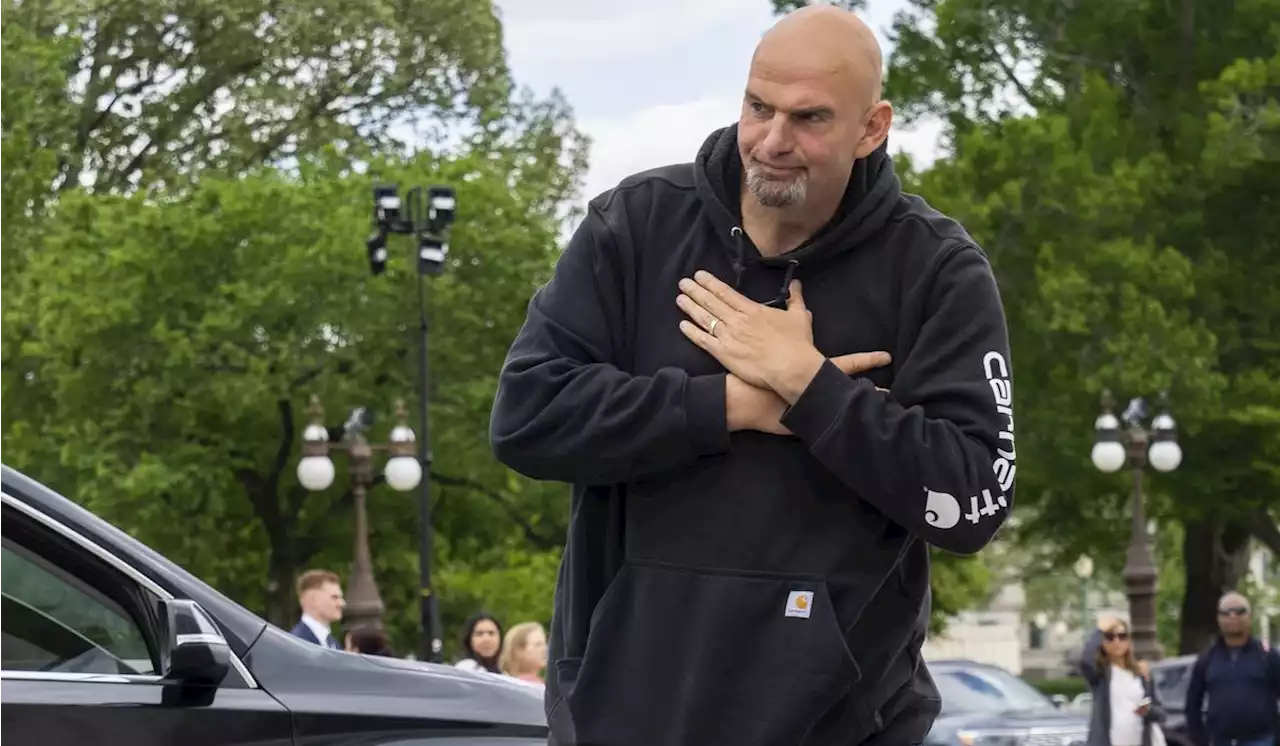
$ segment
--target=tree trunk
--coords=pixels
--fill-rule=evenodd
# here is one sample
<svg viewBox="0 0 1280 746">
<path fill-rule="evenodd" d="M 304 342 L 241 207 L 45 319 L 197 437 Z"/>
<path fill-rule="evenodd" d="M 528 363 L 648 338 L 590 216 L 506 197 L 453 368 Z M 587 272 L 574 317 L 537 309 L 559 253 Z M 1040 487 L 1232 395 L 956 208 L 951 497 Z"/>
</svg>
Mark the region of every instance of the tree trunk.
<svg viewBox="0 0 1280 746">
<path fill-rule="evenodd" d="M 268 621 L 286 630 L 291 629 L 297 620 L 297 602 L 294 591 L 294 585 L 297 568 L 285 537 L 276 537 L 271 543 L 269 558 L 266 617 Z"/>
<path fill-rule="evenodd" d="M 1224 525 L 1211 519 L 1203 519 L 1185 524 L 1183 556 L 1186 585 L 1181 617 L 1179 654 L 1194 654 L 1204 649 L 1218 632 L 1216 613 L 1218 599 L 1226 592 L 1236 589 L 1243 577 L 1247 566 L 1246 552 L 1249 534 L 1246 528 L 1230 524 Z"/>
</svg>

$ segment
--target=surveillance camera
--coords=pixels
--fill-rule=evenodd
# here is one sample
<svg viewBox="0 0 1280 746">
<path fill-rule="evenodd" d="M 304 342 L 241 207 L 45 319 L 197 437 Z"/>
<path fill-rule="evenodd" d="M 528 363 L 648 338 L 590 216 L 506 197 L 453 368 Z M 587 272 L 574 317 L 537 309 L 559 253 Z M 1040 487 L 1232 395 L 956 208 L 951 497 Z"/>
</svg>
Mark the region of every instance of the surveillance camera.
<svg viewBox="0 0 1280 746">
<path fill-rule="evenodd" d="M 453 188 L 446 186 L 433 186 L 428 189 L 428 214 L 429 230 L 436 234 L 443 234 L 455 220 L 456 198 Z"/>
<path fill-rule="evenodd" d="M 427 233 L 422 233 L 419 238 L 418 255 L 419 270 L 421 274 L 430 275 L 437 275 L 443 272 L 448 253 L 448 244 L 437 237 Z"/>
<path fill-rule="evenodd" d="M 374 185 L 373 190 L 374 214 L 375 220 L 381 223 L 388 223 L 398 220 L 400 216 L 401 203 L 396 185 Z"/>
<path fill-rule="evenodd" d="M 373 186 L 374 216 L 374 221 L 383 233 L 404 233 L 411 232 L 412 228 L 406 228 L 407 222 L 405 218 L 402 202 L 398 194 L 398 187 L 393 184 L 389 185 L 383 184 Z"/>
</svg>

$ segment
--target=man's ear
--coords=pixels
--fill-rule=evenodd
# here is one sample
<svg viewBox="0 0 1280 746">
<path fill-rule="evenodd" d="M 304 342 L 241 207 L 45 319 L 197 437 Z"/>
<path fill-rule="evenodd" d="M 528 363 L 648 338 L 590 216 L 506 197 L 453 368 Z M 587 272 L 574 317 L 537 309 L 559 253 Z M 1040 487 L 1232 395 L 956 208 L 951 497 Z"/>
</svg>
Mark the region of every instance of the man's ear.
<svg viewBox="0 0 1280 746">
<path fill-rule="evenodd" d="M 887 138 L 893 120 L 893 108 L 889 102 L 881 100 L 875 103 L 869 112 L 863 135 L 855 151 L 855 158 L 860 159 L 864 158 L 877 149 Z"/>
</svg>

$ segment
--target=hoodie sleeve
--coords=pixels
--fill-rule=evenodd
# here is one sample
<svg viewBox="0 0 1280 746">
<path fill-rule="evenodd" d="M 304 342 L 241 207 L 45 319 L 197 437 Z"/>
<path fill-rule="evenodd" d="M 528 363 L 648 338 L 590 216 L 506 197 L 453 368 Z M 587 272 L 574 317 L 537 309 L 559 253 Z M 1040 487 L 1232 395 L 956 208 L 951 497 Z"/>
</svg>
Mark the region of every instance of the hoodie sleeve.
<svg viewBox="0 0 1280 746">
<path fill-rule="evenodd" d="M 975 554 L 992 539 L 1012 507 L 1015 470 L 1011 375 L 1006 322 L 994 275 L 983 254 L 974 246 L 960 246 L 942 257 L 924 288 L 923 315 L 916 341 L 897 368 L 891 393 L 884 394 L 865 378 L 849 378 L 828 360 L 782 419 L 782 423 L 807 444 L 816 458 L 866 501 L 931 545 L 959 554 Z"/>
<path fill-rule="evenodd" d="M 495 457 L 512 469 L 536 479 L 595 485 L 620 483 L 688 464 L 701 456 L 725 452 L 730 445 L 725 412 L 725 374 L 691 376 L 676 368 L 663 368 L 651 376 L 633 376 L 618 367 L 625 345 L 624 289 L 630 284 L 614 233 L 593 205 L 558 262 L 553 279 L 532 297 L 524 323 L 504 362 L 491 415 L 490 436 Z"/>
</svg>

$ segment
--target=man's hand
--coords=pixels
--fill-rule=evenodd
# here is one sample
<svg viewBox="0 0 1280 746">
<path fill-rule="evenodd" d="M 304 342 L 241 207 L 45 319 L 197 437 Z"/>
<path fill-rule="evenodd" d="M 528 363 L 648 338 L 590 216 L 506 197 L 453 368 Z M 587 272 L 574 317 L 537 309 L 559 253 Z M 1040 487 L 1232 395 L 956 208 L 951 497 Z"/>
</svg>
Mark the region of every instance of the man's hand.
<svg viewBox="0 0 1280 746">
<path fill-rule="evenodd" d="M 793 434 L 779 422 L 788 407 L 787 402 L 771 390 L 754 386 L 731 373 L 726 378 L 726 418 L 729 431 L 753 430 L 778 435 L 788 436 Z M 853 375 L 874 366 L 867 366 L 865 352 L 831 358 L 832 362 L 846 374 Z M 887 390 L 877 387 L 877 391 L 887 392 Z"/>
<path fill-rule="evenodd" d="M 732 432 L 747 430 L 753 430 L 778 435 L 788 436 L 793 434 L 781 424 L 780 420 L 787 407 L 787 403 L 771 390 L 754 386 L 731 373 L 726 378 L 726 415 L 728 430 Z"/>
<path fill-rule="evenodd" d="M 695 343 L 711 354 L 730 372 L 756 387 L 771 388 L 770 379 L 779 378 L 787 368 L 803 366 L 814 375 L 824 359 L 813 343 L 811 316 L 798 299 L 799 283 L 793 281 L 787 310 L 771 308 L 750 300 L 706 271 L 697 271 L 693 279 L 683 278 L 678 285 L 682 292 L 676 303 L 692 320 L 680 323 L 681 331 Z"/>
<path fill-rule="evenodd" d="M 771 389 L 787 402 L 794 403 L 824 363 L 824 357 L 813 344 L 811 315 L 804 304 L 799 281 L 792 282 L 787 310 L 776 309 L 754 302 L 705 271 L 698 271 L 692 280 L 685 278 L 678 283 L 682 292 L 676 303 L 691 319 L 680 324 L 681 331 L 692 341 L 713 356 L 732 374 L 755 387 Z M 859 353 L 861 371 L 882 366 L 890 362 L 887 352 Z"/>
</svg>

